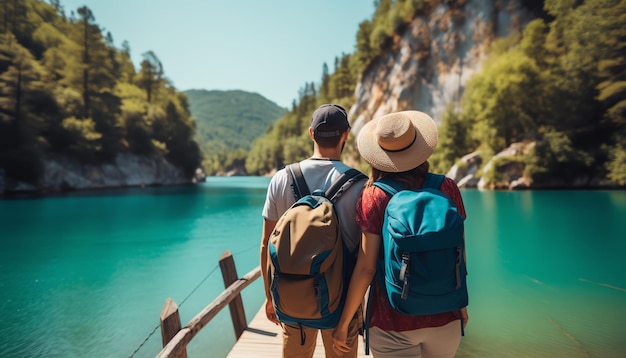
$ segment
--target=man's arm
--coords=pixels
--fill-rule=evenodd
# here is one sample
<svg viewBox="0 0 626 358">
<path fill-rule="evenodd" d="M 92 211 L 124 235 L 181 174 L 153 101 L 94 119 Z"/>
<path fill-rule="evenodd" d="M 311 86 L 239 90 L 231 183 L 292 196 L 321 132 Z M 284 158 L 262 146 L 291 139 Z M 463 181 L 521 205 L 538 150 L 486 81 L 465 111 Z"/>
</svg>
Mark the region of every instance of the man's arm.
<svg viewBox="0 0 626 358">
<path fill-rule="evenodd" d="M 276 324 L 279 324 L 273 305 L 270 291 L 269 286 L 269 279 L 267 276 L 268 272 L 267 271 L 268 249 L 269 238 L 274 229 L 276 225 L 277 221 L 266 219 L 264 219 L 263 225 L 263 229 L 261 245 L 260 250 L 260 266 L 262 275 L 264 282 L 266 301 L 265 307 L 266 311 L 266 315 L 268 319 Z"/>
</svg>

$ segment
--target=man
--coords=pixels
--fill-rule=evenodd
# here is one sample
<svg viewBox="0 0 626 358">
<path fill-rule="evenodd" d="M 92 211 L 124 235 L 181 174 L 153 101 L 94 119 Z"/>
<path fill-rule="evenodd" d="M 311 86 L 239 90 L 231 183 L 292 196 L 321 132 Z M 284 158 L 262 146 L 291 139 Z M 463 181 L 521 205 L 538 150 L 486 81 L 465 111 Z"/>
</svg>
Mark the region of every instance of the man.
<svg viewBox="0 0 626 358">
<path fill-rule="evenodd" d="M 313 114 L 309 134 L 314 144 L 314 152 L 312 157 L 300 162 L 302 172 L 309 190 L 321 189 L 326 191 L 339 176 L 352 168 L 341 162 L 340 157 L 348 136 L 350 128 L 346 112 L 343 107 L 333 104 L 321 105 Z M 267 287 L 268 278 L 265 269 L 267 261 L 268 242 L 279 218 L 295 203 L 296 199 L 291 189 L 293 179 L 285 169 L 281 169 L 273 177 L 269 185 L 266 199 L 262 214 L 264 219 L 260 258 L 263 277 Z M 269 320 L 282 326 L 283 334 L 283 357 L 312 357 L 314 353 L 318 330 L 294 326 L 278 322 L 270 292 L 266 290 L 266 314 Z M 361 232 L 355 220 L 355 203 L 366 178 L 353 184 L 339 199 L 335 205 L 336 212 L 341 225 L 342 236 L 348 250 L 354 253 L 360 242 Z M 357 357 L 357 338 L 361 320 L 358 319 L 360 312 L 356 313 L 349 326 L 347 342 L 351 349 L 340 357 Z M 338 357 L 333 348 L 332 329 L 321 331 L 326 357 Z"/>
</svg>

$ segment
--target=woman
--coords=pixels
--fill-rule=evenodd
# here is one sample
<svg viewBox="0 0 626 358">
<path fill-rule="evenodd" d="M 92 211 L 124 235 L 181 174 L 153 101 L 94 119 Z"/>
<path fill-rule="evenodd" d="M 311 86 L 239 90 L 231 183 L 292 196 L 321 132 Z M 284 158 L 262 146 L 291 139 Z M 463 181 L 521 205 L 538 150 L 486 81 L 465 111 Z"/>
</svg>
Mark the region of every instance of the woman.
<svg viewBox="0 0 626 358">
<path fill-rule="evenodd" d="M 357 220 L 363 233 L 357 263 L 350 283 L 347 301 L 340 321 L 334 332 L 334 350 L 338 353 L 347 351 L 348 347 L 345 343 L 349 323 L 361 303 L 370 283 L 372 292 L 370 306 L 370 347 L 374 356 L 440 358 L 454 356 L 460 343 L 462 328 L 468 321 L 466 306 L 459 310 L 430 315 L 412 316 L 403 315 L 392 308 L 385 293 L 376 280 L 372 281 L 376 271 L 376 264 L 381 256 L 382 248 L 381 236 L 385 209 L 391 197 L 381 189 L 373 185 L 374 181 L 386 176 L 407 189 L 419 189 L 429 168 L 427 160 L 435 149 L 438 139 L 437 125 L 427 114 L 416 111 L 405 111 L 386 115 L 367 123 L 358 134 L 357 143 L 360 154 L 372 167 L 372 174 L 357 203 Z M 466 214 L 460 192 L 455 182 L 449 178 L 445 178 L 439 189 L 454 202 L 460 215 L 465 218 Z"/>
</svg>

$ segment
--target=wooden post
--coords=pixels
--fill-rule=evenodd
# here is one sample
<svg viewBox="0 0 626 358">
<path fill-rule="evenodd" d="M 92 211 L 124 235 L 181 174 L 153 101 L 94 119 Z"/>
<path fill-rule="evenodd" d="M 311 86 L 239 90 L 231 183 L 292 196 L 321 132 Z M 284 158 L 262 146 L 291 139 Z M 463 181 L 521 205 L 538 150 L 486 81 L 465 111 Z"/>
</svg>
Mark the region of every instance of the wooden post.
<svg viewBox="0 0 626 358">
<path fill-rule="evenodd" d="M 160 316 L 161 326 L 161 330 L 163 347 L 165 347 L 168 343 L 182 328 L 180 316 L 177 304 L 170 298 L 168 298 L 165 303 Z M 187 358 L 186 348 L 184 349 L 175 357 L 180 358 Z"/>
<path fill-rule="evenodd" d="M 245 313 L 241 296 L 239 293 L 229 304 L 229 308 L 233 325 L 236 340 L 238 339 L 247 327 L 247 322 L 245 317 Z M 225 288 L 228 288 L 233 283 L 238 280 L 238 277 L 233 257 L 230 251 L 226 250 L 222 255 L 219 261 L 220 268 L 222 273 Z"/>
<path fill-rule="evenodd" d="M 255 280 L 261 276 L 260 266 L 257 267 L 239 279 L 220 294 L 212 303 L 207 306 L 193 318 L 188 322 L 186 326 L 179 331 L 159 353 L 155 358 L 168 358 L 175 357 L 181 352 L 185 350 L 189 342 L 224 308 L 231 303 L 233 299 L 240 296 L 241 291 L 251 284 Z"/>
</svg>

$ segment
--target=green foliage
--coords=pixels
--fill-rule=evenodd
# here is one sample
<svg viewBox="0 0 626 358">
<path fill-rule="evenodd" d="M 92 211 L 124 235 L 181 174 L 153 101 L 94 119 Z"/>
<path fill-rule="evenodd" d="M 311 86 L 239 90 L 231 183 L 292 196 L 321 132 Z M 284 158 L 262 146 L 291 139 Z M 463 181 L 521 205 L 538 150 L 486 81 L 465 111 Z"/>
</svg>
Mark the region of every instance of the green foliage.
<svg viewBox="0 0 626 358">
<path fill-rule="evenodd" d="M 147 102 L 151 103 L 158 94 L 159 88 L 163 86 L 164 82 L 163 77 L 163 69 L 162 64 L 156 55 L 151 50 L 141 55 L 143 56 L 143 60 L 140 65 L 141 69 L 136 79 L 136 84 L 145 90 Z"/>
<path fill-rule="evenodd" d="M 540 71 L 533 60 L 516 51 L 510 51 L 487 62 L 480 73 L 474 76 L 469 82 L 463 99 L 464 107 L 463 117 L 471 118 L 474 122 L 472 128 L 472 137 L 477 141 L 485 144 L 494 151 L 507 147 L 513 142 L 522 140 L 534 132 L 539 114 L 538 100 L 544 87 L 541 77 Z"/>
<path fill-rule="evenodd" d="M 234 168 L 235 163 L 242 163 L 256 138 L 263 136 L 266 132 L 269 125 L 285 114 L 285 110 L 258 94 L 241 91 L 218 91 L 190 90 L 185 92 L 188 98 L 190 110 L 193 114 L 196 122 L 197 129 L 195 137 L 201 148 L 204 156 L 203 166 L 207 174 L 211 175 Z M 238 167 L 243 168 L 243 163 Z"/>
<path fill-rule="evenodd" d="M 522 162 L 524 161 L 524 158 L 517 156 L 500 156 L 495 158 L 491 161 L 491 165 L 486 169 L 483 172 L 482 178 L 487 185 L 493 185 L 498 188 L 499 184 L 508 182 L 510 179 L 505 168 L 509 165 Z"/>
<path fill-rule="evenodd" d="M 523 54 L 529 58 L 534 59 L 540 67 L 546 67 L 545 63 L 547 55 L 547 51 L 545 48 L 546 35 L 548 30 L 546 25 L 542 19 L 536 19 L 538 20 L 531 21 L 525 28 L 523 32 L 523 36 L 519 47 Z"/>
<path fill-rule="evenodd" d="M 125 137 L 127 141 L 129 149 L 131 152 L 142 155 L 153 155 L 157 147 L 154 146 L 152 128 L 149 119 L 141 113 L 133 111 L 134 112 L 124 112 L 123 116 L 123 120 L 125 131 Z M 167 147 L 164 143 L 154 140 L 160 144 L 160 149 L 166 152 Z"/>
<path fill-rule="evenodd" d="M 373 46 L 370 40 L 372 35 L 373 27 L 371 21 L 365 20 L 359 24 L 359 29 L 357 33 L 356 40 L 356 52 L 352 60 L 356 63 L 351 67 L 354 67 L 359 73 L 363 71 L 370 62 L 377 54 L 377 52 Z"/>
<path fill-rule="evenodd" d="M 224 166 L 219 169 L 227 173 L 232 170 L 240 170 L 241 168 L 245 168 L 246 159 L 248 154 L 246 150 L 240 148 L 233 151 L 226 153 L 221 153 L 226 155 L 221 161 L 222 165 Z"/>
<path fill-rule="evenodd" d="M 626 143 L 626 138 L 622 137 L 620 142 L 614 147 L 609 149 L 609 159 L 607 162 L 607 167 L 608 173 L 607 177 L 614 182 L 622 186 L 626 185 L 626 145 L 623 143 Z"/>
<path fill-rule="evenodd" d="M 269 137 L 262 137 L 256 140 L 255 140 L 246 161 L 245 166 L 247 172 L 252 175 L 266 175 L 271 173 L 275 169 L 283 167 L 283 159 L 279 156 L 282 152 L 279 142 Z"/>
<path fill-rule="evenodd" d="M 545 0 L 544 19 L 530 22 L 521 34 L 516 33 L 493 43 L 481 71 L 473 76 L 464 91 L 459 110 L 451 106 L 441 118 L 439 147 L 430 160 L 433 170 L 445 172 L 464 155 L 478 149 L 485 164 L 497 153 L 515 142 L 535 142 L 534 148 L 525 156 L 498 160 L 488 173 L 481 173 L 487 181 L 498 184 L 498 170 L 514 161 L 525 163 L 526 173 L 539 183 L 557 179 L 565 181 L 577 178 L 605 177 L 624 186 L 624 141 L 626 137 L 626 31 L 623 25 L 626 21 L 626 0 Z M 334 102 L 349 107 L 353 104 L 354 83 L 384 51 L 392 50 L 395 36 L 400 35 L 414 16 L 428 11 L 433 2 L 378 0 L 373 18 L 360 23 L 356 38 L 356 52 L 336 59 L 333 73 L 324 65 L 319 95 L 312 84 L 307 84 L 292 108 L 271 127 L 265 136 L 255 141 L 246 162 L 248 173 L 263 175 L 305 156 L 307 152 L 306 134 L 311 114 L 318 104 Z M 352 138 L 343 153 L 364 171 L 368 167 L 358 157 Z M 446 2 L 454 10 L 463 9 L 464 1 Z M 537 11 L 540 2 L 524 1 Z"/>
<path fill-rule="evenodd" d="M 626 135 L 626 29 L 626 0 L 545 0 L 543 18 L 530 22 L 521 34 L 516 33 L 493 43 L 481 71 L 473 76 L 464 91 L 459 112 L 450 107 L 441 118 L 439 147 L 430 160 L 433 170 L 444 172 L 465 154 L 479 149 L 484 164 L 500 151 L 516 142 L 535 142 L 534 147 L 526 156 L 499 160 L 489 173 L 481 173 L 489 182 L 498 184 L 498 169 L 510 164 L 510 160 L 525 163 L 525 171 L 538 183 L 559 179 L 565 181 L 577 178 L 605 177 L 624 186 L 624 139 Z M 324 65 L 319 95 L 315 92 L 313 84 L 307 84 L 301 94 L 299 102 L 294 102 L 290 111 L 273 125 L 265 136 L 256 140 L 245 163 L 248 173 L 266 174 L 306 155 L 306 132 L 314 105 L 333 102 L 349 107 L 353 104 L 354 83 L 383 52 L 392 50 L 397 38 L 414 16 L 429 11 L 433 3 L 425 1 L 378 0 L 373 18 L 360 23 L 356 38 L 356 52 L 336 59 L 333 73 Z M 359 159 L 353 142 L 349 142 L 344 152 L 358 167 Z M 463 9 L 464 1 L 446 3 L 454 10 Z M 536 12 L 540 2 L 526 1 Z"/>
<path fill-rule="evenodd" d="M 129 46 L 125 43 L 121 50 L 114 47 L 111 33 L 103 34 L 91 10 L 84 6 L 77 10 L 77 17 L 66 18 L 58 1 L 25 0 L 3 2 L 1 9 L 6 13 L 0 19 L 3 31 L 0 35 L 0 166 L 6 170 L 7 176 L 36 184 L 41 174 L 41 163 L 48 155 L 57 153 L 96 164 L 111 160 L 119 153 L 128 151 L 151 156 L 164 156 L 190 176 L 200 163 L 200 153 L 193 138 L 195 128 L 185 98 L 163 79 L 163 70 L 158 68 L 149 73 L 144 66 L 139 79 L 131 60 Z M 151 65 L 160 64 L 155 54 L 151 52 L 143 59 Z M 167 132 L 166 136 L 154 128 L 156 121 Z M 148 88 L 144 80 L 149 74 L 153 80 Z"/>
<path fill-rule="evenodd" d="M 246 170 L 253 175 L 265 175 L 294 161 L 298 161 L 309 157 L 312 153 L 312 145 L 308 132 L 311 120 L 311 116 L 317 107 L 323 103 L 336 103 L 348 107 L 353 100 L 354 87 L 356 80 L 351 77 L 351 73 L 348 68 L 350 61 L 348 55 L 341 58 L 336 58 L 335 73 L 327 77 L 328 83 L 323 83 L 322 87 L 328 86 L 329 101 L 320 101 L 314 85 L 308 83 L 300 92 L 300 99 L 298 103 L 294 103 L 292 109 L 274 123 L 268 130 L 267 134 L 255 141 L 246 162 Z M 344 94 L 344 98 L 337 98 L 337 94 Z"/>
<path fill-rule="evenodd" d="M 318 106 L 324 103 L 335 103 L 348 108 L 354 103 L 354 93 L 358 76 L 353 69 L 353 56 L 344 54 L 341 58 L 335 58 L 335 71 L 331 74 L 326 73 L 327 65 L 323 69 L 324 73 L 319 93 L 315 90 L 315 85 L 308 82 L 300 92 L 299 101 L 293 104 L 292 109 L 277 120 L 268 130 L 266 135 L 256 140 L 251 149 L 250 154 L 246 161 L 246 169 L 249 174 L 256 175 L 265 175 L 289 163 L 305 159 L 312 154 L 312 144 L 308 132 L 312 114 Z M 344 150 L 346 156 L 357 157 L 356 148 Z"/>
<path fill-rule="evenodd" d="M 189 177 L 193 175 L 201 160 L 201 152 L 197 143 L 193 139 L 194 132 L 195 128 L 193 120 L 189 112 L 186 108 L 187 105 L 184 94 L 179 96 L 168 96 L 168 102 L 164 105 L 165 109 L 157 107 L 151 106 L 155 111 L 148 111 L 148 119 L 152 124 L 153 137 L 158 141 L 165 144 L 167 150 L 166 159 L 175 165 L 183 169 L 184 174 Z"/>
<path fill-rule="evenodd" d="M 63 128 L 76 137 L 77 141 L 87 143 L 92 142 L 92 143 L 101 138 L 103 136 L 95 131 L 95 124 L 93 120 L 89 119 L 79 119 L 72 117 L 63 120 L 62 124 Z"/>
<path fill-rule="evenodd" d="M 455 112 L 453 104 L 450 104 L 441 119 L 441 123 L 439 127 L 439 142 L 436 150 L 429 160 L 432 170 L 436 172 L 445 173 L 460 159 L 474 148 L 477 144 L 468 135 L 468 122 L 461 119 Z"/>
<path fill-rule="evenodd" d="M 545 133 L 543 139 L 538 141 L 533 149 L 528 153 L 526 161 L 527 165 L 526 170 L 533 178 L 539 181 L 548 181 L 553 178 L 560 179 L 566 181 L 577 177 L 582 173 L 590 166 L 593 159 L 588 152 L 576 148 L 573 144 L 570 138 L 563 133 L 548 128 Z"/>
<path fill-rule="evenodd" d="M 603 124 L 611 134 L 607 144 L 608 159 L 606 167 L 608 171 L 608 178 L 621 185 L 626 185 L 626 147 L 624 143 L 626 139 L 626 29 L 623 25 L 626 21 L 626 1 L 621 1 L 614 9 L 610 9 L 617 16 L 608 16 L 606 20 L 607 26 L 605 40 L 607 44 L 608 50 L 604 56 L 600 58 L 598 68 L 599 72 L 598 99 L 605 110 L 603 118 Z"/>
<path fill-rule="evenodd" d="M 353 68 L 355 69 L 355 73 L 359 74 L 367 68 L 376 58 L 393 45 L 394 36 L 404 33 L 403 32 L 416 15 L 425 13 L 427 9 L 428 1 L 422 0 L 381 0 L 375 2 L 376 9 L 372 19 L 363 21 L 359 26 L 356 38 L 356 46 L 357 50 L 354 55 Z"/>
<path fill-rule="evenodd" d="M 98 140 L 102 138 L 102 134 L 97 132 L 95 129 L 95 123 L 91 118 L 81 119 L 70 117 L 63 120 L 61 126 L 68 134 L 69 140 L 72 144 L 68 148 L 73 154 L 81 159 L 91 159 L 97 152 L 101 150 L 101 146 Z"/>
<path fill-rule="evenodd" d="M 303 160 L 311 156 L 313 144 L 308 134 L 297 137 L 291 137 L 286 139 L 284 144 L 283 151 L 283 157 L 285 163 L 291 163 Z"/>
<path fill-rule="evenodd" d="M 44 70 L 28 50 L 18 43 L 14 35 L 9 33 L 0 35 L 0 166 L 6 169 L 7 174 L 17 174 L 13 177 L 32 183 L 37 183 L 41 167 L 37 162 L 38 158 L 47 147 L 48 141 L 38 134 L 46 129 L 47 125 L 44 120 L 46 111 L 50 110 L 54 111 L 56 107 L 51 99 L 51 95 L 44 82 L 46 74 Z"/>
<path fill-rule="evenodd" d="M 626 94 L 624 56 L 625 33 L 623 26 L 626 15 L 626 0 L 592 0 L 584 1 L 554 0 L 545 2 L 545 11 L 555 18 L 548 24 L 539 19 L 529 23 L 521 36 L 514 34 L 507 39 L 494 42 L 488 59 L 480 72 L 472 77 L 463 93 L 461 117 L 467 124 L 474 141 L 495 153 L 518 141 L 536 141 L 536 145 L 526 159 L 526 169 L 536 183 L 556 178 L 566 180 L 609 174 L 618 179 L 621 161 L 619 138 L 623 138 L 625 100 Z"/>
<path fill-rule="evenodd" d="M 569 11 L 575 7 L 577 0 L 544 0 L 544 9 L 551 15 L 556 18 L 563 18 L 567 16 Z"/>
</svg>

